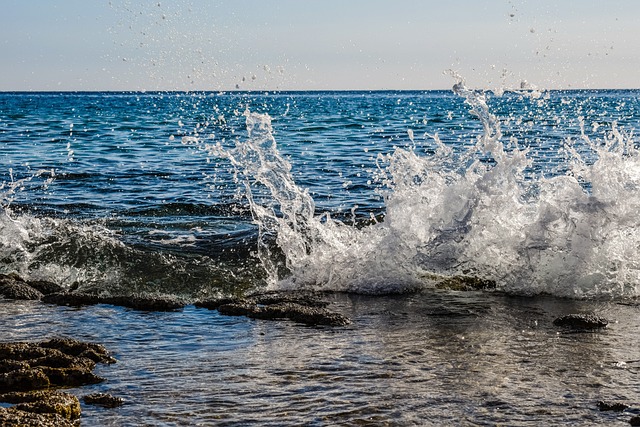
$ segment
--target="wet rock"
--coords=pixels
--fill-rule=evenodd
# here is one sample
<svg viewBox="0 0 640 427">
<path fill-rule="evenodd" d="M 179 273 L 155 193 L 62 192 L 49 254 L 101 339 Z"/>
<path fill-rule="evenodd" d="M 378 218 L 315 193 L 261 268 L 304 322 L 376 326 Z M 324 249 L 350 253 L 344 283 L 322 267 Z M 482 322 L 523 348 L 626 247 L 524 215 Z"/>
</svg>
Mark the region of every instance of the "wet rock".
<svg viewBox="0 0 640 427">
<path fill-rule="evenodd" d="M 29 364 L 23 361 L 13 360 L 0 360 L 0 373 L 6 373 L 30 368 Z"/>
<path fill-rule="evenodd" d="M 97 363 L 104 363 L 106 364 L 115 363 L 115 359 L 111 356 L 106 348 L 102 344 L 84 342 L 69 338 L 55 338 L 42 342 L 38 345 L 42 347 L 56 349 L 66 354 L 74 356 L 88 358 Z"/>
<path fill-rule="evenodd" d="M 102 303 L 107 304 L 116 305 L 143 311 L 172 311 L 182 309 L 186 305 L 182 302 L 175 299 L 164 297 L 155 297 L 124 296 L 120 297 L 113 297 L 105 298 Z"/>
<path fill-rule="evenodd" d="M 23 369 L 25 368 L 16 370 L 0 374 L 0 392 L 19 391 L 36 390 L 46 388 L 50 386 L 50 382 L 48 376 L 44 373 L 42 369 L 36 368 Z"/>
<path fill-rule="evenodd" d="M 597 405 L 599 410 L 604 412 L 605 411 L 623 412 L 624 411 L 629 408 L 629 406 L 623 403 L 619 402 L 615 402 L 599 401 Z"/>
<path fill-rule="evenodd" d="M 48 378 L 51 384 L 51 385 L 59 387 L 74 387 L 99 383 L 105 381 L 105 379 L 96 375 L 88 369 L 76 368 L 58 368 L 42 367 L 41 369 Z"/>
<path fill-rule="evenodd" d="M 255 300 L 258 305 L 271 305 L 283 303 L 294 303 L 305 306 L 314 307 L 326 307 L 329 305 L 327 301 L 323 300 L 323 294 L 318 292 L 306 291 L 297 291 L 281 292 L 276 291 L 272 292 L 268 292 L 251 295 L 251 299 Z"/>
<path fill-rule="evenodd" d="M 243 301 L 242 299 L 234 298 L 216 298 L 212 299 L 202 300 L 195 303 L 194 304 L 196 307 L 209 309 L 210 310 L 217 310 L 221 305 L 234 304 L 242 303 Z"/>
<path fill-rule="evenodd" d="M 630 425 L 633 426 L 640 426 L 640 416 L 633 416 L 629 421 Z"/>
<path fill-rule="evenodd" d="M 40 280 L 28 280 L 26 283 L 33 288 L 37 290 L 43 294 L 43 295 L 47 295 L 55 293 L 59 293 L 64 291 L 64 288 L 58 284 L 52 282 Z"/>
<path fill-rule="evenodd" d="M 29 360 L 28 364 L 32 367 L 39 367 L 37 366 L 55 368 L 75 368 L 87 370 L 93 369 L 95 366 L 95 362 L 91 359 L 72 356 L 55 349 L 48 349 L 48 354 L 45 356 Z"/>
<path fill-rule="evenodd" d="M 27 284 L 16 281 L 12 283 L 6 283 L 0 284 L 0 295 L 8 299 L 21 300 L 39 300 L 43 297 L 43 293 L 34 288 Z"/>
<path fill-rule="evenodd" d="M 71 387 L 102 382 L 104 379 L 92 373 L 96 363 L 113 363 L 114 359 L 109 355 L 103 347 L 96 344 L 84 343 L 71 339 L 55 339 L 39 343 L 6 343 L 0 344 L 0 391 L 21 391 L 42 389 L 50 386 Z"/>
<path fill-rule="evenodd" d="M 75 420 L 80 418 L 81 410 L 79 400 L 74 396 L 68 393 L 56 391 L 35 391 L 31 392 L 13 392 L 0 395 L 0 401 L 8 403 L 15 404 L 14 409 L 22 411 L 41 414 L 56 414 L 68 420 Z"/>
<path fill-rule="evenodd" d="M 45 295 L 42 299 L 43 302 L 56 305 L 71 306 L 80 307 L 78 306 L 93 305 L 100 304 L 100 297 L 96 295 L 85 294 L 81 293 L 64 292 L 62 293 L 56 293 Z"/>
<path fill-rule="evenodd" d="M 323 308 L 305 306 L 295 303 L 279 303 L 262 307 L 247 315 L 248 317 L 272 320 L 283 319 L 287 319 L 310 326 L 344 326 L 350 323 L 349 319 L 341 314 L 332 312 Z"/>
<path fill-rule="evenodd" d="M 161 297 L 121 296 L 101 296 L 90 294 L 71 292 L 65 293 L 58 293 L 46 295 L 42 298 L 43 302 L 52 304 L 70 306 L 78 306 L 102 304 L 114 305 L 144 311 L 172 311 L 180 309 L 184 307 L 184 303 L 173 298 Z"/>
<path fill-rule="evenodd" d="M 39 300 L 45 295 L 56 292 L 60 292 L 64 289 L 59 285 L 52 282 L 38 280 L 26 281 L 17 275 L 15 274 L 0 274 L 0 294 L 6 298 L 20 300 Z"/>
<path fill-rule="evenodd" d="M 22 411 L 14 408 L 6 408 L 0 407 L 0 426 L 41 427 L 73 427 L 77 424 L 56 414 L 42 414 Z"/>
<path fill-rule="evenodd" d="M 443 279 L 436 284 L 436 287 L 440 289 L 445 289 L 459 291 L 490 290 L 496 288 L 496 282 L 492 280 L 487 280 L 470 276 L 451 276 Z"/>
<path fill-rule="evenodd" d="M 290 320 L 310 326 L 343 326 L 349 324 L 350 320 L 345 316 L 339 313 L 333 312 L 326 308 L 330 304 L 321 298 L 322 294 L 311 292 L 268 292 L 270 293 L 255 294 L 246 299 L 216 300 L 205 301 L 197 306 L 218 310 L 220 314 L 231 316 L 246 316 L 250 318 L 269 320 Z"/>
<path fill-rule="evenodd" d="M 87 404 L 100 406 L 108 408 L 113 408 L 121 406 L 124 404 L 124 399 L 117 397 L 111 395 L 106 393 L 95 393 L 84 396 L 82 399 Z"/>
<path fill-rule="evenodd" d="M 258 311 L 258 307 L 256 305 L 249 302 L 243 302 L 239 303 L 233 303 L 220 305 L 218 308 L 219 313 L 224 315 L 231 316 L 247 316 Z"/>
<path fill-rule="evenodd" d="M 567 314 L 569 315 L 562 316 L 554 320 L 553 324 L 557 326 L 566 327 L 573 329 L 585 330 L 589 330 L 603 328 L 608 325 L 608 320 L 594 314 Z"/>
<path fill-rule="evenodd" d="M 0 426 L 10 425 L 31 426 L 61 426 L 72 425 L 69 421 L 77 421 L 80 416 L 80 405 L 76 396 L 50 389 L 54 387 L 75 387 L 105 381 L 92 372 L 97 363 L 111 363 L 116 362 L 102 345 L 91 343 L 87 343 L 67 338 L 55 338 L 46 341 L 32 342 L 0 343 L 0 397 L 0 401 L 15 405 L 9 408 L 0 408 Z"/>
<path fill-rule="evenodd" d="M 46 356 L 48 354 L 47 350 L 40 347 L 37 344 L 31 343 L 16 342 L 18 343 L 0 343 L 0 360 L 5 360 L 22 361 Z"/>
</svg>

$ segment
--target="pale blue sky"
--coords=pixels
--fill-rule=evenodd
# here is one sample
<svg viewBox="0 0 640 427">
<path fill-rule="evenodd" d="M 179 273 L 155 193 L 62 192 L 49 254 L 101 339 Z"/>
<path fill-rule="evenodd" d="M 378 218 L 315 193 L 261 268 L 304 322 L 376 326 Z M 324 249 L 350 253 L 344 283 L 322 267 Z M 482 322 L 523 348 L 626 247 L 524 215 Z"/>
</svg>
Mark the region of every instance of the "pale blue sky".
<svg viewBox="0 0 640 427">
<path fill-rule="evenodd" d="M 3 0 L 0 21 L 0 90 L 226 90 L 238 88 L 249 90 L 363 89 L 426 89 L 451 88 L 453 81 L 443 71 L 454 68 L 474 87 L 490 88 L 518 86 L 523 79 L 540 88 L 640 88 L 640 2 L 635 0 L 606 1 L 492 0 L 487 1 L 369 0 L 251 0 L 247 1 L 163 0 L 152 1 L 104 0 Z"/>
</svg>

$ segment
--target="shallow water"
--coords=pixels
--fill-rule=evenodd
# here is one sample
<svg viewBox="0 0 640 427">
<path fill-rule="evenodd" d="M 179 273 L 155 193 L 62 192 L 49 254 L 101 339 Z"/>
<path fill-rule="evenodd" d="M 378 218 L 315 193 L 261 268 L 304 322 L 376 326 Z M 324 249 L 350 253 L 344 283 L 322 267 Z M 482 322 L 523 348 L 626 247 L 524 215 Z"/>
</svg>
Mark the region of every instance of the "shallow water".
<svg viewBox="0 0 640 427">
<path fill-rule="evenodd" d="M 33 340 L 62 335 L 104 343 L 116 356 L 118 363 L 99 367 L 96 372 L 108 379 L 105 383 L 70 391 L 81 396 L 95 391 L 108 392 L 126 399 L 126 404 L 117 410 L 83 406 L 82 426 L 160 425 L 435 425 L 627 425 L 633 413 L 640 411 L 640 389 L 637 385 L 639 333 L 637 306 L 569 300 L 546 297 L 513 297 L 496 293 L 433 291 L 419 294 L 378 297 L 339 294 L 330 296 L 332 307 L 351 317 L 354 323 L 344 328 L 309 328 L 290 322 L 274 322 L 222 316 L 216 312 L 189 306 L 178 312 L 142 312 L 104 305 L 75 309 L 25 302 L 0 302 L 2 340 Z M 571 332 L 551 324 L 560 315 L 593 310 L 611 321 L 607 328 L 595 332 Z M 598 411 L 598 400 L 623 401 L 637 409 L 621 413 Z"/>
</svg>

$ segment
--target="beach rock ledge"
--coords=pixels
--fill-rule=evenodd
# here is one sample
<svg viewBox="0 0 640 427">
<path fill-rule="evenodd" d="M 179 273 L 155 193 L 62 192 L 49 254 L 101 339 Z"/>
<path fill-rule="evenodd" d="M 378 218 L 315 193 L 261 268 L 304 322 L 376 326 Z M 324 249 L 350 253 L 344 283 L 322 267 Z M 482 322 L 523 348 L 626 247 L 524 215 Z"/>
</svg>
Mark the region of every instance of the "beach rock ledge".
<svg viewBox="0 0 640 427">
<path fill-rule="evenodd" d="M 42 427 L 53 426 L 60 427 L 77 425 L 76 421 L 80 418 L 81 409 L 78 397 L 56 389 L 66 387 L 76 387 L 101 382 L 105 380 L 92 372 L 98 362 L 108 364 L 116 362 L 101 344 L 87 343 L 67 338 L 55 338 L 46 341 L 36 342 L 24 342 L 0 343 L 0 402 L 13 405 L 8 407 L 0 407 L 0 426 L 35 426 Z"/>
</svg>

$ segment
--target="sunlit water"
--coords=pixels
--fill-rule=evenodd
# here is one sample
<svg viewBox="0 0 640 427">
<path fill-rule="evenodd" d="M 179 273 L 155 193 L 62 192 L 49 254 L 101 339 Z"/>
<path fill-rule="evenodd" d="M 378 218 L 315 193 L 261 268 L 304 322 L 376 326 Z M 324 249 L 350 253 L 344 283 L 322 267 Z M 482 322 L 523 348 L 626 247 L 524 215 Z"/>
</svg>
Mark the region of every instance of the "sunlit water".
<svg viewBox="0 0 640 427">
<path fill-rule="evenodd" d="M 334 295 L 334 308 L 353 318 L 352 326 L 325 330 L 225 316 L 190 306 L 179 312 L 145 313 L 102 305 L 76 310 L 33 303 L 1 302 L 2 341 L 65 335 L 102 342 L 115 352 L 120 363 L 99 369 L 108 382 L 86 389 L 106 390 L 128 399 L 126 406 L 112 411 L 85 407 L 83 425 L 304 424 L 474 425 L 591 424 L 625 423 L 630 415 L 598 412 L 596 402 L 603 398 L 637 403 L 637 298 L 640 291 L 640 216 L 640 153 L 633 133 L 640 117 L 637 91 L 518 92 L 498 95 L 469 90 L 456 75 L 453 92 L 185 93 L 0 93 L 0 163 L 3 180 L 0 222 L 0 272 L 50 280 L 84 291 L 118 295 L 159 294 L 190 300 L 257 289 L 313 289 L 348 292 Z M 551 325 L 556 315 L 591 310 L 612 320 L 608 329 L 591 333 L 569 333 Z M 466 276 L 495 283 L 496 291 L 464 293 L 433 288 L 450 276 Z"/>
<path fill-rule="evenodd" d="M 621 401 L 639 408 L 640 396 L 637 380 L 640 369 L 637 351 L 639 344 L 638 307 L 541 297 L 527 298 L 490 294 L 436 291 L 408 296 L 378 297 L 350 295 L 333 296 L 333 308 L 351 316 L 354 324 L 344 328 L 308 328 L 288 322 L 271 322 L 221 316 L 216 312 L 188 307 L 177 313 L 145 313 L 109 306 L 95 306 L 77 310 L 30 303 L 0 303 L 3 340 L 33 339 L 62 334 L 104 343 L 117 357 L 118 363 L 98 368 L 97 373 L 108 379 L 106 383 L 71 391 L 81 396 L 95 391 L 108 392 L 126 399 L 126 405 L 113 410 L 84 406 L 82 425 L 164 425 L 392 425 L 396 426 L 419 425 L 627 425 L 633 413 L 599 412 L 597 405 L 599 400 Z M 555 316 L 594 309 L 612 322 L 606 330 L 588 333 L 569 332 L 551 325 Z"/>
</svg>

